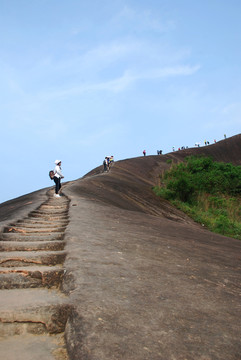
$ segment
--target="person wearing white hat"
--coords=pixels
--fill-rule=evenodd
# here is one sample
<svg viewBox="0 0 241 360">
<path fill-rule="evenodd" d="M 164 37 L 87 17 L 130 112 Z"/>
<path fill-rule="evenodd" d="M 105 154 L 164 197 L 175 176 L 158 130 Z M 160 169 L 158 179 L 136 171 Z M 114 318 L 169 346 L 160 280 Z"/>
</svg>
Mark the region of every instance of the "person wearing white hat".
<svg viewBox="0 0 241 360">
<path fill-rule="evenodd" d="M 65 177 L 63 176 L 62 172 L 61 165 L 61 160 L 56 160 L 55 163 L 56 165 L 54 171 L 54 181 L 56 185 L 55 188 L 55 192 L 54 196 L 56 197 L 60 197 L 59 193 L 61 188 L 61 179 Z"/>
</svg>

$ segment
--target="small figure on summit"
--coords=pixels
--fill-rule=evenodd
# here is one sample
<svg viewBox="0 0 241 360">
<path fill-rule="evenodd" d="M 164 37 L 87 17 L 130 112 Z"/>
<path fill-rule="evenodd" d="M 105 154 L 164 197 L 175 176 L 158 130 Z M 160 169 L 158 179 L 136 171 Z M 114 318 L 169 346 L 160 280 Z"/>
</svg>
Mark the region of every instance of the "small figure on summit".
<svg viewBox="0 0 241 360">
<path fill-rule="evenodd" d="M 103 162 L 104 170 L 104 172 L 108 171 L 108 165 L 107 158 L 106 156 Z"/>
<path fill-rule="evenodd" d="M 146 156 L 146 150 L 143 150 L 143 155 Z"/>
<path fill-rule="evenodd" d="M 56 197 L 60 197 L 60 194 L 59 194 L 61 187 L 61 179 L 65 178 L 64 177 L 62 173 L 61 164 L 61 160 L 56 160 L 55 163 L 56 165 L 54 171 L 54 177 L 53 179 L 56 185 L 55 188 L 55 192 L 54 196 Z"/>
<path fill-rule="evenodd" d="M 114 162 L 114 158 L 113 154 L 110 158 L 110 164 L 111 166 Z"/>
</svg>

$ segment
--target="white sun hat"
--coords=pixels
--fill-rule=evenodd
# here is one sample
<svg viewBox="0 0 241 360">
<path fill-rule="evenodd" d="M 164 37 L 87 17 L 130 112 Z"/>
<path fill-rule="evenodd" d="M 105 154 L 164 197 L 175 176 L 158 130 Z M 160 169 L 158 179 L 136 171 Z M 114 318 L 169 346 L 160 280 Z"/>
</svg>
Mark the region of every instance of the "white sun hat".
<svg viewBox="0 0 241 360">
<path fill-rule="evenodd" d="M 55 160 L 55 164 L 58 165 L 61 161 L 62 160 Z"/>
</svg>

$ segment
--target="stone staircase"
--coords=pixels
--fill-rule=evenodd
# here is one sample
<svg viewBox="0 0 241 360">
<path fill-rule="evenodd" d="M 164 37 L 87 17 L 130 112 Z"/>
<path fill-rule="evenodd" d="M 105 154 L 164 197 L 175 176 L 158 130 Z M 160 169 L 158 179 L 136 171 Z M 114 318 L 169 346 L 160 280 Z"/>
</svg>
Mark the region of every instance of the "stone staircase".
<svg viewBox="0 0 241 360">
<path fill-rule="evenodd" d="M 8 360 L 27 359 L 35 360 L 40 359 L 57 360 L 68 359 L 64 344 L 63 335 L 70 308 L 68 300 L 61 291 L 62 280 L 65 272 L 64 265 L 66 254 L 64 250 L 65 245 L 64 236 L 68 221 L 69 199 L 65 196 L 54 198 L 51 190 L 48 194 L 48 200 L 36 210 L 31 212 L 27 217 L 5 227 L 0 235 L 0 356 Z"/>
</svg>

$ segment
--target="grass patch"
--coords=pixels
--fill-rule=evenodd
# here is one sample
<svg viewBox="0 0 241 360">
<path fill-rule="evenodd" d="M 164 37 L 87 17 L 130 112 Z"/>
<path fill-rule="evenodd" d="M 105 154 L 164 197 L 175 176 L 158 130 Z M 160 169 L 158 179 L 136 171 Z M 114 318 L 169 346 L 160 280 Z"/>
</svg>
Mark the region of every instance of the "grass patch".
<svg viewBox="0 0 241 360">
<path fill-rule="evenodd" d="M 157 195 L 170 201 L 178 208 L 186 213 L 196 221 L 203 224 L 211 231 L 239 239 L 241 239 L 241 166 L 235 166 L 231 164 L 215 162 L 209 157 L 196 157 L 192 156 L 186 158 L 184 162 L 176 165 L 172 165 L 171 169 L 160 175 L 160 180 L 161 186 L 155 187 L 154 191 Z"/>
</svg>

